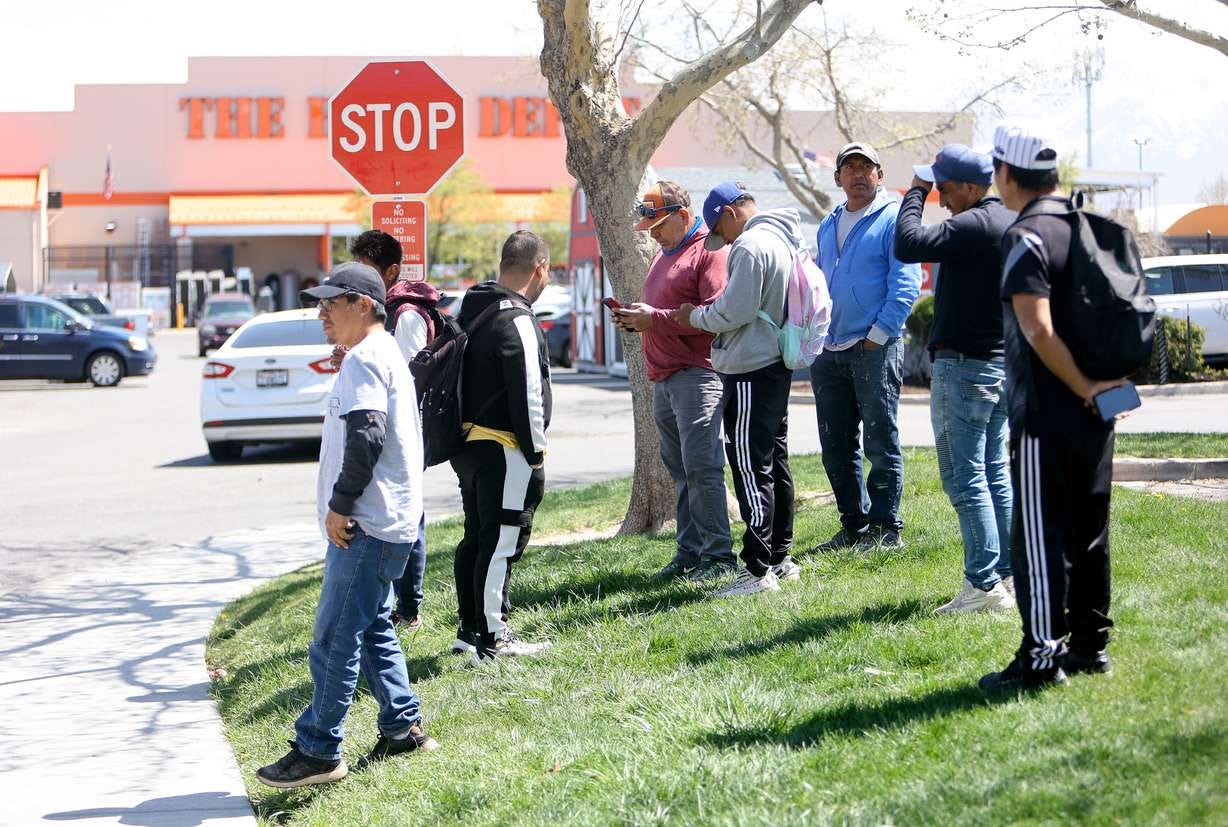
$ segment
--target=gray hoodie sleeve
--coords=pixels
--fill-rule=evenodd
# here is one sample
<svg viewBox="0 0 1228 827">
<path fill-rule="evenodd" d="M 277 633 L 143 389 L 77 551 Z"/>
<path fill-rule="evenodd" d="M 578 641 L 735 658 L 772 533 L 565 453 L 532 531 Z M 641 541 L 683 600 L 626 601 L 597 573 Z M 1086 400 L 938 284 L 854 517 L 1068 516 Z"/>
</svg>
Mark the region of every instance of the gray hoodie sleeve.
<svg viewBox="0 0 1228 827">
<path fill-rule="evenodd" d="M 724 290 L 711 305 L 693 310 L 690 316 L 690 322 L 693 327 L 717 334 L 736 330 L 755 321 L 762 302 L 763 274 L 763 261 L 757 260 L 754 253 L 743 246 L 739 245 L 731 249 L 728 259 L 728 271 L 729 279 Z"/>
</svg>

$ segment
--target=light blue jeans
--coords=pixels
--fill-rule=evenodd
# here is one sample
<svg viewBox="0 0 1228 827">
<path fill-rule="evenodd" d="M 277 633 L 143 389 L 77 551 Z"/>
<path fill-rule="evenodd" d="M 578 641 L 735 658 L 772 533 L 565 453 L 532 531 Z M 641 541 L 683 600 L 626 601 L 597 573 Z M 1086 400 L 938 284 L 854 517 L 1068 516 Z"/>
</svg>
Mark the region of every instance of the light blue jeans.
<svg viewBox="0 0 1228 827">
<path fill-rule="evenodd" d="M 326 554 L 322 588 L 309 655 L 309 667 L 314 686 L 311 703 L 296 721 L 296 740 L 300 751 L 312 757 L 331 761 L 340 757 L 344 718 L 354 697 L 360 671 L 379 706 L 378 729 L 387 736 L 399 735 L 420 720 L 418 697 L 410 687 L 404 656 L 390 618 L 392 607 L 392 583 L 403 574 L 411 548 L 410 544 L 389 543 L 356 531 L 346 550 L 329 543 Z"/>
<path fill-rule="evenodd" d="M 675 484 L 677 528 L 675 561 L 689 567 L 712 561 L 735 564 L 726 501 L 723 446 L 720 438 L 723 385 L 715 371 L 689 366 L 654 384 L 654 417 L 658 428 L 661 458 Z"/>
<path fill-rule="evenodd" d="M 957 513 L 963 541 L 965 577 L 974 585 L 987 591 L 1003 578 L 1011 575 L 1009 544 L 1012 521 L 1012 495 L 1008 435 L 1008 415 L 1004 360 L 982 360 L 963 357 L 942 357 L 933 362 L 930 412 L 942 485 Z"/>
</svg>

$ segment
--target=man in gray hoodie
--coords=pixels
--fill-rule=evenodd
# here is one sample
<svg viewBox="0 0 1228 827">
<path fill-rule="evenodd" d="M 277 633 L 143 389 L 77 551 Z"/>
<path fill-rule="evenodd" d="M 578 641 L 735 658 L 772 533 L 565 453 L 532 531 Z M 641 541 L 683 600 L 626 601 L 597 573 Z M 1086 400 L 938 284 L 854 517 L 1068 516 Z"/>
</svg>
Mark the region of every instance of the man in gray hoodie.
<svg viewBox="0 0 1228 827">
<path fill-rule="evenodd" d="M 784 364 L 775 331 L 784 322 L 787 279 L 802 243 L 799 214 L 793 208 L 759 212 L 753 197 L 741 184 L 726 181 L 712 190 L 704 203 L 703 216 L 710 232 L 704 245 L 712 251 L 732 242 L 727 262 L 728 283 L 713 303 L 700 309 L 685 303 L 673 314 L 678 324 L 717 334 L 712 346 L 712 363 L 724 385 L 723 437 L 745 528 L 741 558 L 745 566 L 733 584 L 717 594 L 727 597 L 779 590 L 779 580 L 800 578 L 800 567 L 790 556 L 793 538 L 794 490 L 788 462 L 787 415 L 792 373 Z"/>
</svg>

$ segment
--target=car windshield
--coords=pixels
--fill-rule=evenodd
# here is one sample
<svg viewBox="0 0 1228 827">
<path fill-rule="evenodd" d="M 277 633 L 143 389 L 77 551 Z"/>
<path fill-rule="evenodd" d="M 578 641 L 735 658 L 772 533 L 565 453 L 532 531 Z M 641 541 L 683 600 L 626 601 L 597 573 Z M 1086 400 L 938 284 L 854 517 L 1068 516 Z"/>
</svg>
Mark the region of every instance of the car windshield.
<svg viewBox="0 0 1228 827">
<path fill-rule="evenodd" d="M 237 338 L 230 343 L 230 348 L 249 348 L 287 346 L 303 346 L 327 344 L 322 327 L 322 322 L 318 319 L 306 319 L 254 324 L 241 332 Z"/>
<path fill-rule="evenodd" d="M 87 315 L 108 315 L 108 310 L 101 300 L 95 297 L 70 297 L 61 299 L 61 301 L 80 313 Z"/>
<path fill-rule="evenodd" d="M 205 318 L 242 315 L 254 315 L 254 305 L 249 301 L 235 300 L 233 301 L 223 301 L 209 302 L 205 308 Z"/>
</svg>

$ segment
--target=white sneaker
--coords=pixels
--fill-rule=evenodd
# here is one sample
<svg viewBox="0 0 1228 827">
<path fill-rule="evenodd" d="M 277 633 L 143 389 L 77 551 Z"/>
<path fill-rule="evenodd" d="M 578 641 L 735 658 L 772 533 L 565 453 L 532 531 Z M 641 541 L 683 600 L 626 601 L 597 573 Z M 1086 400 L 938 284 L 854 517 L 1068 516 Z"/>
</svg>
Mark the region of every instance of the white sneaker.
<svg viewBox="0 0 1228 827">
<path fill-rule="evenodd" d="M 1013 575 L 1001 579 L 1001 583 L 1003 587 L 1010 595 L 1012 599 L 1016 598 L 1014 579 Z"/>
<path fill-rule="evenodd" d="M 450 652 L 455 655 L 472 654 L 476 652 L 476 646 L 472 643 L 458 636 L 451 645 Z"/>
<path fill-rule="evenodd" d="M 965 578 L 960 591 L 951 601 L 935 609 L 935 613 L 1005 612 L 1015 609 L 1016 604 L 1014 599 L 999 581 L 990 591 L 982 591 Z"/>
<path fill-rule="evenodd" d="M 802 568 L 791 556 L 786 556 L 780 564 L 771 567 L 771 571 L 776 577 L 778 581 L 791 580 L 799 580 Z"/>
<path fill-rule="evenodd" d="M 728 597 L 743 596 L 768 591 L 779 591 L 780 588 L 777 577 L 770 568 L 763 576 L 756 576 L 747 569 L 742 569 L 733 583 L 729 586 L 715 593 L 715 597 Z"/>
<path fill-rule="evenodd" d="M 481 666 L 495 660 L 513 657 L 530 657 L 541 654 L 552 648 L 552 642 L 548 640 L 534 642 L 524 641 L 510 634 L 496 641 L 494 655 L 484 656 L 475 648 L 471 655 L 471 664 L 475 666 Z"/>
</svg>

